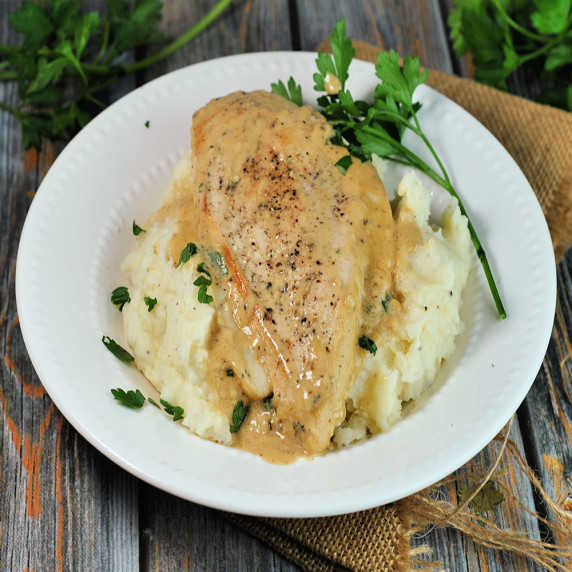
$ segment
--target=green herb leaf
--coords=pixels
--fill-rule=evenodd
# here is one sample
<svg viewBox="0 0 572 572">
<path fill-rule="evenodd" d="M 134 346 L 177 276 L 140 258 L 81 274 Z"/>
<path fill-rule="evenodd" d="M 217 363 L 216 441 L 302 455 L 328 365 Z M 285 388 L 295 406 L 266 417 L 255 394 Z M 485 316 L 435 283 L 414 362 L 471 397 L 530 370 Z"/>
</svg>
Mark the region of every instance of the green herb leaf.
<svg viewBox="0 0 572 572">
<path fill-rule="evenodd" d="M 104 335 L 102 338 L 102 341 L 106 348 L 118 359 L 126 363 L 134 362 L 134 357 L 126 350 L 109 337 Z"/>
<path fill-rule="evenodd" d="M 137 236 L 142 233 L 146 232 L 146 230 L 137 225 L 135 220 L 133 220 L 132 230 L 134 235 Z"/>
<path fill-rule="evenodd" d="M 193 283 L 194 285 L 199 287 L 198 296 L 198 301 L 201 303 L 208 304 L 213 301 L 213 297 L 207 293 L 207 289 L 212 283 L 209 272 L 205 270 L 203 265 L 201 272 L 205 272 L 208 276 L 200 275 Z M 198 270 L 203 262 L 197 266 Z"/>
<path fill-rule="evenodd" d="M 121 286 L 113 290 L 111 297 L 111 301 L 113 304 L 118 306 L 119 311 L 122 311 L 123 307 L 126 303 L 130 302 L 130 296 L 127 287 Z"/>
<path fill-rule="evenodd" d="M 290 77 L 287 88 L 285 84 L 280 80 L 276 83 L 271 83 L 271 90 L 272 92 L 281 96 L 295 104 L 299 106 L 303 106 L 302 91 L 301 86 L 297 84 L 294 79 Z"/>
<path fill-rule="evenodd" d="M 469 508 L 475 512 L 478 516 L 485 516 L 488 512 L 493 510 L 497 506 L 504 501 L 504 496 L 496 487 L 494 480 L 488 480 L 468 504 Z M 459 501 L 463 502 L 473 494 L 478 487 L 478 484 L 470 487 L 459 490 L 458 493 Z"/>
<path fill-rule="evenodd" d="M 150 312 L 153 310 L 157 303 L 157 298 L 152 298 L 148 296 L 144 296 L 144 302 L 147 306 L 148 308 L 148 312 Z"/>
<path fill-rule="evenodd" d="M 237 433 L 240 427 L 244 421 L 247 415 L 250 406 L 244 405 L 243 400 L 239 400 L 235 405 L 233 410 L 232 417 L 232 422 L 230 426 L 230 433 Z"/>
<path fill-rule="evenodd" d="M 26 148 L 34 147 L 40 150 L 44 140 L 66 139 L 72 136 L 107 105 L 110 86 L 122 77 L 147 68 L 166 58 L 186 44 L 219 17 L 232 0 L 218 0 L 209 12 L 180 36 L 169 42 L 159 28 L 163 3 L 158 0 L 106 0 L 104 10 L 84 12 L 84 0 L 25 0 L 7 17 L 17 33 L 21 34 L 21 44 L 12 46 L 0 44 L 0 54 L 2 70 L 0 81 L 16 81 L 21 102 L 13 107 L 3 106 L 5 110 L 15 115 L 21 124 L 23 142 Z M 135 62 L 127 62 L 123 55 L 137 48 L 150 55 Z M 161 49 L 148 49 L 158 43 L 165 44 Z M 43 94 L 44 90 L 49 90 L 49 96 Z"/>
<path fill-rule="evenodd" d="M 226 376 L 229 377 L 234 377 L 235 374 L 233 369 L 232 368 L 228 368 L 225 373 Z"/>
<path fill-rule="evenodd" d="M 148 399 L 147 397 L 147 401 L 156 407 L 160 409 L 160 405 L 153 399 L 149 397 Z"/>
<path fill-rule="evenodd" d="M 116 400 L 117 400 L 123 405 L 130 408 L 135 409 L 142 408 L 145 402 L 145 398 L 143 394 L 138 389 L 134 391 L 132 390 L 126 391 L 120 388 L 115 389 L 111 389 L 111 392 Z"/>
<path fill-rule="evenodd" d="M 160 399 L 160 402 L 163 406 L 166 413 L 173 416 L 173 421 L 178 421 L 184 418 L 184 409 L 179 406 L 175 406 L 171 404 L 167 401 L 163 399 Z"/>
<path fill-rule="evenodd" d="M 359 346 L 365 349 L 371 353 L 371 354 L 376 355 L 377 349 L 375 342 L 368 337 L 364 335 L 362 335 L 358 340 L 358 342 Z"/>
<path fill-rule="evenodd" d="M 345 174 L 352 163 L 352 159 L 351 155 L 346 155 L 341 158 L 335 163 L 335 166 L 339 168 L 342 173 Z"/>
<path fill-rule="evenodd" d="M 266 398 L 264 399 L 263 404 L 265 410 L 267 411 L 271 411 L 275 409 L 275 406 L 273 400 L 273 393 Z"/>
<path fill-rule="evenodd" d="M 178 262 L 176 266 L 177 268 L 181 264 L 185 263 L 189 261 L 190 257 L 198 253 L 198 247 L 193 243 L 189 242 L 183 249 L 180 254 Z"/>
</svg>

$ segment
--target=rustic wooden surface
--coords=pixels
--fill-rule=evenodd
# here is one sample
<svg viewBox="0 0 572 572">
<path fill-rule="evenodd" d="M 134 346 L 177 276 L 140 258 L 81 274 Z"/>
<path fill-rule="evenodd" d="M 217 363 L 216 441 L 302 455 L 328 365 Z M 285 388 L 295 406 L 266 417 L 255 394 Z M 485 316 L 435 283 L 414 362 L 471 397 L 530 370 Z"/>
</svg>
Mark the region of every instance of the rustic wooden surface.
<svg viewBox="0 0 572 572">
<path fill-rule="evenodd" d="M 22 341 L 15 302 L 14 283 L 17 248 L 22 226 L 33 194 L 60 149 L 49 146 L 41 156 L 23 152 L 16 119 L 0 111 L 0 341 L 3 356 L 0 365 L 0 570 L 245 570 L 294 571 L 298 568 L 268 547 L 227 522 L 218 512 L 181 500 L 139 481 L 119 468 L 88 444 L 64 419 L 45 392 L 34 371 Z M 428 67 L 464 75 L 467 67 L 453 57 L 447 35 L 446 19 L 452 0 L 236 0 L 224 16 L 187 47 L 138 78 L 140 83 L 179 67 L 220 56 L 255 51 L 282 50 L 314 50 L 342 15 L 347 19 L 350 36 L 418 57 Z M 572 453 L 572 363 L 570 342 L 572 327 L 572 249 L 558 266 L 558 304 L 553 334 L 545 359 L 532 390 L 518 412 L 511 434 L 554 498 L 562 502 L 571 489 Z M 452 530 L 432 529 L 413 541 L 428 545 L 448 570 L 538 570 L 532 563 L 505 554 L 479 548 Z M 174 36 L 195 22 L 215 3 L 211 0 L 165 0 L 163 28 Z M 544 534 L 535 521 L 507 501 L 497 511 L 498 520 L 537 538 Z M 510 464 L 506 479 L 532 509 L 544 510 L 518 471 Z M 18 41 L 6 17 L 20 3 L 15 0 L 0 1 L 0 40 L 9 43 Z M 0 98 L 7 103 L 16 102 L 15 85 L 1 85 Z M 490 461 L 495 449 L 487 448 L 480 456 Z M 136 84 L 127 82 L 121 88 L 126 91 Z M 90 5 L 104 4 L 93 0 Z"/>
</svg>

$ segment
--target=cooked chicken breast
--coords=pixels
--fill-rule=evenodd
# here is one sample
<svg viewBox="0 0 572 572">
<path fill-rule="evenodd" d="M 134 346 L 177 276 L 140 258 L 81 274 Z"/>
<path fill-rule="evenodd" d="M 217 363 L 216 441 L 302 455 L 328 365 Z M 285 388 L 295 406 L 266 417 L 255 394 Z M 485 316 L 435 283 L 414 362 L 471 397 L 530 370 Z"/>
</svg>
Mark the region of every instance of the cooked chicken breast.
<svg viewBox="0 0 572 572">
<path fill-rule="evenodd" d="M 214 100 L 195 114 L 192 127 L 192 172 L 190 180 L 172 190 L 153 220 L 172 217 L 179 225 L 170 247 L 175 264 L 186 243 L 195 242 L 213 281 L 208 289 L 216 315 L 209 337 L 209 362 L 218 373 L 224 362 L 234 374 L 231 380 L 220 380 L 220 372 L 211 377 L 230 416 L 237 397 L 249 405 L 249 414 L 235 438 L 237 445 L 279 462 L 325 451 L 336 427 L 345 417 L 345 400 L 366 352 L 357 342 L 362 334 L 373 338 L 387 319 L 382 304 L 390 290 L 395 259 L 394 224 L 386 193 L 373 165 L 356 161 L 345 171 L 335 164 L 348 152 L 327 142 L 334 132 L 322 116 L 307 106 L 299 107 L 274 94 L 262 92 L 236 93 Z"/>
</svg>

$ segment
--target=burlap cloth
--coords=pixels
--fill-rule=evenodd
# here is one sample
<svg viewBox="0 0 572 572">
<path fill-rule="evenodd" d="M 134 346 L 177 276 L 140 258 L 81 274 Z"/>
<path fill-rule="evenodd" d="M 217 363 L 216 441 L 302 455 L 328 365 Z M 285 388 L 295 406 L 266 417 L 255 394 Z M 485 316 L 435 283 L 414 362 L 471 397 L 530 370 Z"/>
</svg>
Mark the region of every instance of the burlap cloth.
<svg viewBox="0 0 572 572">
<path fill-rule="evenodd" d="M 541 543 L 529 542 L 519 534 L 503 536 L 479 523 L 471 523 L 468 512 L 445 515 L 447 508 L 432 500 L 432 490 L 427 490 L 391 505 L 351 514 L 324 518 L 301 519 L 258 518 L 227 514 L 226 518 L 258 537 L 304 569 L 311 571 L 336 571 L 340 570 L 400 572 L 415 567 L 419 551 L 411 548 L 411 534 L 416 531 L 415 525 L 423 526 L 430 524 L 455 526 L 483 545 L 514 550 L 534 559 L 550 569 L 572 570 L 571 550 L 569 546 L 557 555 L 564 564 L 561 568 L 552 557 L 554 549 Z M 431 70 L 427 84 L 456 102 L 488 128 L 510 153 L 522 170 L 535 192 L 544 212 L 553 241 L 556 260 L 560 258 L 572 241 L 572 114 L 498 91 L 470 80 Z M 354 40 L 357 58 L 375 63 L 378 48 Z M 329 51 L 329 42 L 319 46 L 319 51 Z M 564 523 L 565 535 L 570 534 L 569 523 Z M 562 530 L 555 535 L 562 540 Z"/>
</svg>

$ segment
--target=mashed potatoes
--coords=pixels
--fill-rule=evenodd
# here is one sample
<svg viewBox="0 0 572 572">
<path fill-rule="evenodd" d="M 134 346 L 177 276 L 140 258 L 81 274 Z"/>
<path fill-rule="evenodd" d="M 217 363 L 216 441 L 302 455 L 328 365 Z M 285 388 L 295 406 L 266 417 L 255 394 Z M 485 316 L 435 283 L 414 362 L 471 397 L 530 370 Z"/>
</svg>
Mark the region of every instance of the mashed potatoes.
<svg viewBox="0 0 572 572">
<path fill-rule="evenodd" d="M 455 337 L 463 329 L 459 313 L 462 291 L 468 276 L 471 244 L 466 219 L 461 215 L 455 200 L 451 199 L 442 216 L 441 227 L 430 224 L 430 195 L 416 174 L 410 171 L 400 182 L 394 215 L 398 257 L 395 265 L 393 290 L 383 301 L 388 325 L 376 340 L 377 352 L 365 355 L 345 402 L 347 410 L 345 420 L 337 424 L 331 446 L 340 447 L 386 429 L 401 418 L 403 403 L 419 397 L 435 378 L 443 360 L 451 356 L 455 348 Z M 196 265 L 177 265 L 168 249 L 177 225 L 167 217 L 150 224 L 138 238 L 137 248 L 123 262 L 121 270 L 128 277 L 131 302 L 122 309 L 127 341 L 133 352 L 137 366 L 161 393 L 162 398 L 185 409 L 183 424 L 199 436 L 226 444 L 233 442 L 228 401 L 237 399 L 241 395 L 206 382 L 210 370 L 208 340 L 215 322 L 214 305 L 198 303 Z M 172 201 L 181 183 L 191 174 L 191 161 L 187 158 L 178 166 L 162 204 Z M 157 305 L 150 311 L 144 300 L 146 296 L 158 299 Z M 210 292 L 215 298 L 220 294 L 214 289 Z"/>
</svg>

